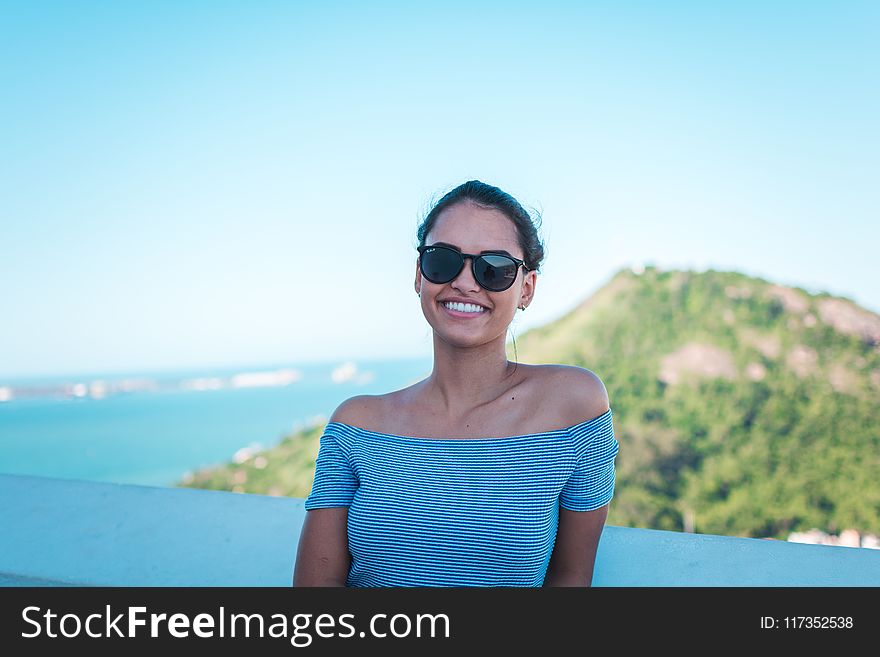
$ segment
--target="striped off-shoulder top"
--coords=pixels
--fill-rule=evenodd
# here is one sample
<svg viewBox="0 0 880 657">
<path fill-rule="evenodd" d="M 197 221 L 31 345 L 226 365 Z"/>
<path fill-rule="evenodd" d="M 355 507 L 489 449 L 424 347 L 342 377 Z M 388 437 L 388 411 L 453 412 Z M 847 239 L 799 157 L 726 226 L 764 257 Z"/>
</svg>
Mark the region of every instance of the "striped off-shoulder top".
<svg viewBox="0 0 880 657">
<path fill-rule="evenodd" d="M 353 587 L 402 586 L 542 586 L 557 534 L 559 507 L 576 511 L 590 511 L 608 504 L 614 494 L 615 476 L 614 460 L 618 452 L 610 408 L 600 416 L 569 427 L 532 434 L 493 438 L 425 438 L 380 433 L 338 422 L 329 422 L 321 438 L 313 486 L 305 504 L 306 510 L 329 507 L 349 507 L 347 526 L 351 563 L 346 584 Z"/>
</svg>

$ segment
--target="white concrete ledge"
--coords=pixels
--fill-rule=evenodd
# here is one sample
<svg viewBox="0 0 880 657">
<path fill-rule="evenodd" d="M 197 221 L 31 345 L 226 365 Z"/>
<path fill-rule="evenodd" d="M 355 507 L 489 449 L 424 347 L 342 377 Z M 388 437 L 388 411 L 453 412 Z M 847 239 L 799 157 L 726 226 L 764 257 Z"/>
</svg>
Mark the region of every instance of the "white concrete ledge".
<svg viewBox="0 0 880 657">
<path fill-rule="evenodd" d="M 111 484 L 32 476 L 0 475 L 0 586 L 290 586 L 300 529 L 305 515 L 302 499 L 187 489 Z M 798 544 L 786 542 L 606 526 L 601 539 L 594 576 L 595 586 L 880 586 L 880 550 Z"/>
</svg>

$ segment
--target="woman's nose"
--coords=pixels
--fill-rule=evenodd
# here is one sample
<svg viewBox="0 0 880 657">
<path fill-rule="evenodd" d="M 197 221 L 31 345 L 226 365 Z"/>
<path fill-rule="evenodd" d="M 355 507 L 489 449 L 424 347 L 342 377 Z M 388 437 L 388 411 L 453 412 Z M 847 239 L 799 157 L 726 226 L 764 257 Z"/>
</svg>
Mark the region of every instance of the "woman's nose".
<svg viewBox="0 0 880 657">
<path fill-rule="evenodd" d="M 460 273 L 451 283 L 456 287 L 466 287 L 475 291 L 479 289 L 479 286 L 476 281 L 473 274 L 473 265 L 472 258 L 466 256 L 464 260 L 464 264 Z"/>
</svg>

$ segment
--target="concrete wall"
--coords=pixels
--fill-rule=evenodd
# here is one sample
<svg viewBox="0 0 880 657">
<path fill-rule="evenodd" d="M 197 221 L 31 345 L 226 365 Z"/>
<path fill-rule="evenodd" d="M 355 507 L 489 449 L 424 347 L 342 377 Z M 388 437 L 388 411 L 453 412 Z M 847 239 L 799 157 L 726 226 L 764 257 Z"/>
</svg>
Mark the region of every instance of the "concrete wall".
<svg viewBox="0 0 880 657">
<path fill-rule="evenodd" d="M 185 489 L 112 484 L 30 476 L 0 475 L 0 586 L 290 586 L 300 529 L 305 513 L 302 499 Z M 880 586 L 880 550 L 827 546 L 606 526 L 600 543 L 594 575 L 595 586 Z"/>
</svg>

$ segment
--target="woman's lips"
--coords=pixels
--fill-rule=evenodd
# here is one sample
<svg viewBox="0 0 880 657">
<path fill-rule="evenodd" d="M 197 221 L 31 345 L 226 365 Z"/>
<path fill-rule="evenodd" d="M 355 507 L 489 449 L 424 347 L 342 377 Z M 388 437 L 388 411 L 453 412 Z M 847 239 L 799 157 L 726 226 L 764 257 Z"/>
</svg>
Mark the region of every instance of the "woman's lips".
<svg viewBox="0 0 880 657">
<path fill-rule="evenodd" d="M 454 318 L 471 319 L 483 316 L 491 312 L 487 309 L 482 312 L 463 312 L 449 309 L 442 302 L 438 302 L 444 312 Z"/>
</svg>

